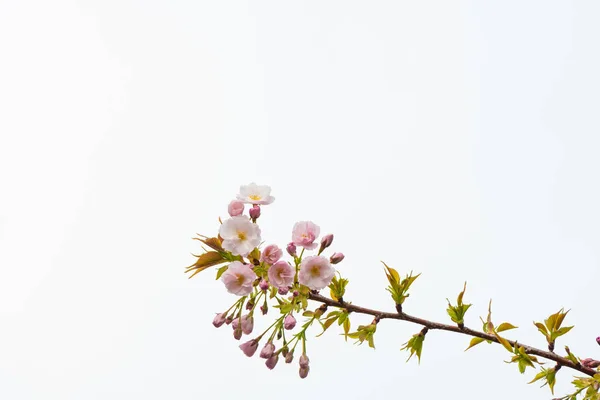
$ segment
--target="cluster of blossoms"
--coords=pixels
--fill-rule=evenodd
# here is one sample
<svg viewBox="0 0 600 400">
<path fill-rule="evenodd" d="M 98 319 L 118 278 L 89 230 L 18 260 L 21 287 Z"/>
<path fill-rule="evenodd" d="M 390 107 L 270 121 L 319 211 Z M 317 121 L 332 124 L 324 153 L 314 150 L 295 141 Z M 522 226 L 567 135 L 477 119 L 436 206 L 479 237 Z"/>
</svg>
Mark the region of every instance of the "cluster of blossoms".
<svg viewBox="0 0 600 400">
<path fill-rule="evenodd" d="M 215 328 L 230 324 L 235 340 L 253 334 L 255 310 L 265 316 L 269 311 L 269 300 L 275 304 L 277 318 L 266 329 L 238 346 L 246 356 L 253 357 L 264 339 L 259 355 L 269 369 L 274 369 L 281 357 L 285 363 L 292 363 L 298 346 L 299 377 L 307 378 L 310 368 L 307 354 L 306 331 L 315 323 L 325 331 L 336 322 L 343 328 L 345 338 L 356 339 L 356 343 L 366 343 L 374 349 L 374 337 L 379 321 L 384 318 L 408 321 L 424 327 L 401 347 L 420 361 L 424 340 L 429 329 L 442 330 L 472 336 L 468 349 L 485 342 L 501 344 L 511 355 L 509 363 L 515 363 L 521 373 L 541 363 L 538 357 L 557 362 L 553 368 L 542 367 L 531 382 L 542 381 L 553 393 L 557 372 L 564 366 L 586 374 L 572 381 L 577 391 L 558 400 L 576 400 L 582 394 L 584 400 L 600 400 L 600 361 L 592 358 L 578 358 L 565 345 L 566 356 L 559 356 L 555 351 L 556 341 L 571 330 L 574 326 L 562 326 L 568 311 L 560 310 L 541 322 L 533 323 L 546 340 L 549 352 L 506 339 L 503 332 L 518 328 L 509 322 L 492 323 L 491 300 L 482 332 L 466 327 L 465 315 L 472 305 L 463 302 L 466 289 L 466 281 L 454 304 L 448 300 L 447 314 L 455 325 L 449 325 L 410 316 L 403 311 L 403 305 L 408 297 L 411 286 L 419 276 L 411 273 L 403 277 L 394 269 L 383 263 L 389 285 L 387 289 L 394 303 L 396 312 L 392 313 L 357 306 L 343 299 L 348 280 L 341 277 L 333 267 L 344 259 L 343 253 L 333 253 L 328 257 L 321 254 L 333 244 L 333 234 L 321 236 L 320 227 L 311 221 L 299 221 L 293 226 L 290 240 L 283 251 L 277 244 L 262 245 L 261 230 L 257 222 L 261 215 L 261 207 L 273 203 L 270 187 L 252 184 L 241 186 L 238 196 L 228 204 L 229 218 L 222 222 L 217 237 L 201 237 L 197 239 L 213 250 L 206 249 L 185 272 L 193 272 L 190 277 L 210 267 L 223 264 L 217 271 L 217 279 L 221 279 L 227 291 L 239 298 L 225 311 L 217 314 L 213 321 Z M 350 313 L 374 316 L 371 324 L 358 326 L 354 332 L 350 332 Z M 315 311 L 308 310 L 309 299 L 322 304 Z M 298 315 L 308 318 L 297 328 Z M 329 298 L 318 292 L 329 287 Z M 325 314 L 329 305 L 337 309 Z M 287 252 L 290 261 L 283 258 Z M 250 208 L 245 216 L 246 204 Z M 600 345 L 600 336 L 595 341 Z"/>
<path fill-rule="evenodd" d="M 325 312 L 325 307 L 316 313 L 306 311 L 308 295 L 328 287 L 334 279 L 336 272 L 333 265 L 343 261 L 343 253 L 334 253 L 329 257 L 322 256 L 323 251 L 332 245 L 333 234 L 324 235 L 319 242 L 320 227 L 311 221 L 300 221 L 293 226 L 291 240 L 285 247 L 285 251 L 291 258 L 290 262 L 283 259 L 284 251 L 275 244 L 270 244 L 261 249 L 261 231 L 257 221 L 261 215 L 261 207 L 274 202 L 270 187 L 252 183 L 240 187 L 239 195 L 228 206 L 229 219 L 222 221 L 218 237 L 201 241 L 216 250 L 205 254 L 213 254 L 215 258 L 211 263 L 201 259 L 194 267 L 199 270 L 204 262 L 209 266 L 227 262 L 217 273 L 228 292 L 240 297 L 229 309 L 215 316 L 213 326 L 232 325 L 234 339 L 240 340 L 243 335 L 251 335 L 254 329 L 254 311 L 262 300 L 259 310 L 263 315 L 268 313 L 268 299 L 275 299 L 280 313 L 279 317 L 267 330 L 239 346 L 245 355 L 250 357 L 255 354 L 263 337 L 267 339 L 260 352 L 260 357 L 266 360 L 265 365 L 272 370 L 282 356 L 287 364 L 293 361 L 296 346 L 301 343 L 302 353 L 299 358 L 299 376 L 304 379 L 309 373 L 309 361 L 306 351 L 306 329 Z M 302 313 L 310 318 L 301 329 L 289 338 L 297 323 L 294 313 Z M 250 205 L 248 215 L 244 215 L 246 205 Z M 304 255 L 308 251 L 317 250 L 316 254 Z M 280 340 L 282 344 L 277 348 L 275 342 Z"/>
</svg>

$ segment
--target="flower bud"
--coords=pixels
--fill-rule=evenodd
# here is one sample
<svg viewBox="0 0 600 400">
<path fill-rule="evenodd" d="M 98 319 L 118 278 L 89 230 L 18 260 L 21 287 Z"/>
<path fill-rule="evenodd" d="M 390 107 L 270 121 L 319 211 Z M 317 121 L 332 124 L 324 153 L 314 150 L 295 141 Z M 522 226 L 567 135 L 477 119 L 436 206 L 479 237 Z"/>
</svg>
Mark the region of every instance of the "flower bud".
<svg viewBox="0 0 600 400">
<path fill-rule="evenodd" d="M 268 310 L 268 306 L 265 302 L 265 304 L 263 304 L 260 308 L 262 314 L 265 315 L 267 314 Z"/>
<path fill-rule="evenodd" d="M 293 352 L 289 351 L 291 352 L 288 352 L 285 356 L 285 363 L 289 363 L 288 364 L 292 362 L 293 360 Z"/>
<path fill-rule="evenodd" d="M 319 250 L 319 254 L 328 247 L 332 244 L 333 240 L 333 234 L 327 234 L 329 235 L 325 235 L 321 240 L 320 248 Z"/>
<path fill-rule="evenodd" d="M 281 295 L 285 295 L 289 292 L 289 288 L 285 287 L 280 287 L 278 290 L 278 294 Z"/>
<path fill-rule="evenodd" d="M 284 328 L 287 330 L 292 330 L 296 325 L 296 320 L 292 314 L 291 313 L 287 315 L 284 320 Z"/>
<path fill-rule="evenodd" d="M 299 375 L 301 379 L 305 379 L 307 376 L 309 372 L 309 367 L 307 366 L 305 367 L 300 367 L 299 371 Z"/>
<path fill-rule="evenodd" d="M 592 359 L 593 358 L 588 358 L 581 360 L 580 364 L 587 368 L 597 368 L 599 365 L 600 367 L 600 361 Z"/>
<path fill-rule="evenodd" d="M 600 336 L 596 338 L 596 342 L 597 342 L 599 346 L 600 344 Z"/>
<path fill-rule="evenodd" d="M 226 324 L 229 325 L 233 322 L 234 319 L 233 316 L 228 316 L 225 321 Z"/>
<path fill-rule="evenodd" d="M 342 261 L 344 258 L 345 257 L 343 253 L 339 253 L 335 252 L 330 258 L 330 259 L 331 264 L 336 264 Z"/>
<path fill-rule="evenodd" d="M 292 242 L 291 242 L 287 245 L 286 250 L 290 256 L 295 257 L 296 257 L 296 249 L 297 251 L 296 245 Z"/>
<path fill-rule="evenodd" d="M 226 321 L 226 313 L 219 313 L 221 314 L 217 314 L 213 320 L 213 325 L 218 328 L 219 327 L 223 325 Z"/>
<path fill-rule="evenodd" d="M 298 297 L 299 295 L 299 293 L 296 289 L 293 293 L 293 297 Z"/>
<path fill-rule="evenodd" d="M 299 360 L 299 361 L 300 368 L 308 368 L 309 362 L 309 358 L 305 355 L 307 354 L 302 354 Z"/>
<path fill-rule="evenodd" d="M 251 310 L 254 306 L 254 302 L 251 298 L 246 304 L 245 308 L 247 309 L 245 310 Z"/>
<path fill-rule="evenodd" d="M 240 201 L 236 200 L 234 200 L 229 203 L 228 208 L 228 212 L 231 217 L 233 217 L 238 216 L 242 214 L 244 210 L 244 203 Z"/>
<path fill-rule="evenodd" d="M 269 282 L 263 279 L 262 279 L 259 284 L 259 288 L 264 291 L 268 290 L 269 288 Z"/>
<path fill-rule="evenodd" d="M 254 355 L 258 347 L 258 341 L 255 339 L 253 339 L 240 345 L 239 348 L 243 351 L 246 356 L 251 357 Z"/>
<path fill-rule="evenodd" d="M 240 340 L 242 336 L 242 330 L 240 326 L 239 326 L 233 331 L 233 335 L 236 340 Z"/>
<path fill-rule="evenodd" d="M 270 370 L 274 369 L 277 363 L 279 358 L 278 354 L 273 354 L 265 363 L 265 364 Z"/>
<path fill-rule="evenodd" d="M 252 220 L 255 220 L 259 218 L 261 213 L 261 211 L 260 206 L 256 205 L 255 205 L 250 209 L 249 213 Z"/>
<path fill-rule="evenodd" d="M 253 330 L 253 318 L 252 316 L 248 314 L 249 315 L 245 315 L 242 317 L 241 326 L 242 332 L 247 335 L 250 334 Z"/>
<path fill-rule="evenodd" d="M 267 342 L 263 348 L 260 353 L 260 358 L 267 359 L 268 359 L 272 356 L 275 351 L 275 345 L 271 342 Z"/>
</svg>

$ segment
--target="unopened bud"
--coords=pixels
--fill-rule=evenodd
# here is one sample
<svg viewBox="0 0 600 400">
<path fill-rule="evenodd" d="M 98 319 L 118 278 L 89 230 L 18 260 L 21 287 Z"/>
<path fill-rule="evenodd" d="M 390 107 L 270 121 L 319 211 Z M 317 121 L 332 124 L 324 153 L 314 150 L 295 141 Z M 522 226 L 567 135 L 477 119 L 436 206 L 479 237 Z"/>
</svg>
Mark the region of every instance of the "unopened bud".
<svg viewBox="0 0 600 400">
<path fill-rule="evenodd" d="M 261 280 L 259 285 L 260 289 L 264 291 L 268 290 L 269 286 L 269 282 L 263 279 L 264 280 Z"/>
<path fill-rule="evenodd" d="M 234 200 L 229 203 L 228 208 L 228 212 L 231 217 L 233 217 L 238 216 L 242 214 L 244 210 L 244 203 L 240 201 L 236 200 Z"/>
<path fill-rule="evenodd" d="M 254 306 L 254 302 L 253 300 L 249 300 L 246 304 L 246 310 L 251 310 Z"/>
<path fill-rule="evenodd" d="M 332 264 L 336 264 L 342 261 L 344 258 L 345 257 L 343 253 L 334 253 L 330 258 L 331 265 Z"/>
<path fill-rule="evenodd" d="M 260 354 L 260 358 L 267 359 L 269 359 L 273 354 L 275 350 L 275 345 L 271 342 L 267 342 L 261 351 Z"/>
<path fill-rule="evenodd" d="M 285 356 L 285 363 L 289 363 L 288 364 L 292 362 L 293 360 L 293 352 L 288 352 Z"/>
<path fill-rule="evenodd" d="M 253 339 L 240 345 L 239 348 L 243 351 L 246 356 L 251 357 L 254 355 L 258 347 L 258 341 L 255 339 Z"/>
<path fill-rule="evenodd" d="M 281 295 L 285 295 L 289 292 L 289 288 L 287 287 L 280 287 L 278 290 L 278 294 Z"/>
<path fill-rule="evenodd" d="M 265 315 L 266 315 L 268 311 L 268 307 L 266 303 L 264 304 L 260 307 L 260 309 L 262 314 Z"/>
<path fill-rule="evenodd" d="M 226 313 L 219 313 L 221 314 L 217 314 L 213 320 L 213 325 L 218 328 L 219 327 L 223 325 L 226 321 Z"/>
<path fill-rule="evenodd" d="M 597 342 L 599 346 L 600 344 L 600 336 L 596 338 L 596 342 Z"/>
<path fill-rule="evenodd" d="M 293 297 L 298 297 L 299 295 L 299 293 L 296 289 L 293 293 Z"/>
<path fill-rule="evenodd" d="M 239 326 L 233 331 L 233 335 L 236 340 L 240 340 L 242 336 L 242 330 L 240 326 Z"/>
<path fill-rule="evenodd" d="M 588 368 L 596 368 L 600 366 L 600 361 L 589 358 L 588 358 L 581 360 L 581 365 Z"/>
<path fill-rule="evenodd" d="M 241 326 L 242 332 L 247 335 L 249 335 L 253 330 L 253 317 L 248 314 L 249 315 L 245 315 L 242 317 Z"/>
<path fill-rule="evenodd" d="M 272 355 L 265 363 L 265 364 L 270 370 L 274 369 L 277 363 L 279 358 L 278 354 L 274 355 Z"/>
<path fill-rule="evenodd" d="M 289 314 L 285 317 L 284 322 L 284 328 L 287 330 L 292 330 L 296 325 L 296 321 L 295 317 L 291 314 Z"/>
<path fill-rule="evenodd" d="M 332 244 L 333 240 L 333 234 L 327 234 L 329 235 L 325 235 L 321 240 L 321 243 L 319 251 L 319 254 L 328 247 Z"/>
<path fill-rule="evenodd" d="M 287 245 L 286 250 L 290 256 L 295 257 L 296 257 L 296 249 L 297 251 L 296 245 L 292 242 L 291 242 Z"/>
<path fill-rule="evenodd" d="M 228 316 L 225 321 L 226 324 L 229 325 L 233 322 L 234 319 L 233 316 Z"/>
<path fill-rule="evenodd" d="M 309 362 L 309 358 L 305 355 L 307 354 L 303 354 L 300 356 L 299 363 L 300 367 L 303 368 L 308 368 Z"/>
<path fill-rule="evenodd" d="M 252 220 L 255 220 L 259 218 L 261 214 L 261 211 L 260 206 L 256 205 L 254 205 L 249 211 L 250 216 Z"/>
<path fill-rule="evenodd" d="M 300 367 L 299 371 L 299 375 L 301 379 L 305 379 L 308 375 L 309 371 L 310 368 L 307 366 L 305 367 Z"/>
</svg>

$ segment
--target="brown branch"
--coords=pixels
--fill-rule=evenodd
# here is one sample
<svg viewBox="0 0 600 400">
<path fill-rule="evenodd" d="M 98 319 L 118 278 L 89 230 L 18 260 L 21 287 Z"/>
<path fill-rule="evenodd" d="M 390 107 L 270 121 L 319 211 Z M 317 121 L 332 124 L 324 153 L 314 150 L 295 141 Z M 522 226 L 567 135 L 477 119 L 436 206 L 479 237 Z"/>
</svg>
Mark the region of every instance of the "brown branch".
<svg viewBox="0 0 600 400">
<path fill-rule="evenodd" d="M 395 313 L 385 312 L 366 308 L 343 302 L 336 301 L 315 293 L 309 293 L 309 299 L 334 307 L 346 309 L 350 312 L 371 315 L 375 317 L 379 320 L 384 319 L 393 319 L 411 322 L 428 328 L 453 332 L 481 338 L 487 340 L 498 343 L 498 339 L 493 335 L 471 329 L 466 327 L 460 328 L 456 326 L 439 323 L 411 316 L 403 312 Z M 556 362 L 558 365 L 567 367 L 578 371 L 590 376 L 593 376 L 599 372 L 591 368 L 586 368 L 580 364 L 576 364 L 571 361 L 552 352 L 542 350 L 515 342 L 517 341 L 507 340 L 513 347 L 516 345 L 524 347 L 526 353 L 542 357 Z"/>
</svg>

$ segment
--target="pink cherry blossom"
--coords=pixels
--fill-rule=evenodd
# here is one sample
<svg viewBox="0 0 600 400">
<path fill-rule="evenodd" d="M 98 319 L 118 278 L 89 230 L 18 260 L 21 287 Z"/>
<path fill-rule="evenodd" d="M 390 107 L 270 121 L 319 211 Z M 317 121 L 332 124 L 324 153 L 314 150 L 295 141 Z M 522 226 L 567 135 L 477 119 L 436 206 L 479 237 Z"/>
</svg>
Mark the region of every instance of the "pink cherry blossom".
<svg viewBox="0 0 600 400">
<path fill-rule="evenodd" d="M 286 261 L 282 260 L 278 261 L 269 268 L 268 275 L 269 280 L 272 285 L 280 289 L 284 288 L 286 289 L 293 284 L 295 272 L 292 268 Z"/>
<path fill-rule="evenodd" d="M 250 315 L 243 315 L 241 319 L 241 324 L 242 332 L 247 335 L 248 335 L 253 331 L 254 321 L 252 316 Z"/>
<path fill-rule="evenodd" d="M 301 246 L 309 250 L 315 249 L 319 245 L 315 241 L 319 235 L 320 231 L 319 226 L 310 221 L 300 221 L 295 224 L 293 228 L 292 235 L 292 242 L 297 246 Z"/>
<path fill-rule="evenodd" d="M 270 265 L 276 264 L 275 263 L 282 257 L 283 253 L 282 251 L 278 246 L 274 245 L 270 245 L 264 248 L 261 256 L 260 261 Z"/>
<path fill-rule="evenodd" d="M 244 264 L 239 261 L 234 261 L 229 265 L 227 270 L 223 274 L 221 278 L 228 292 L 240 296 L 244 296 L 250 294 L 253 288 L 253 282 L 257 277 L 256 275 L 249 266 Z"/>
<path fill-rule="evenodd" d="M 251 183 L 248 185 L 244 185 L 240 186 L 240 192 L 237 196 L 237 199 L 245 203 L 251 204 L 264 205 L 270 204 L 276 199 L 270 195 L 271 191 L 270 187 L 266 185 L 258 185 L 255 183 Z"/>
<path fill-rule="evenodd" d="M 345 257 L 343 253 L 336 252 L 330 257 L 330 261 L 332 264 L 336 264 L 342 261 Z"/>
<path fill-rule="evenodd" d="M 229 203 L 228 208 L 228 212 L 231 217 L 238 216 L 242 214 L 244 210 L 244 203 L 238 200 L 234 200 Z"/>
<path fill-rule="evenodd" d="M 274 369 L 278 361 L 279 357 L 279 355 L 278 354 L 274 354 L 265 362 L 266 366 L 271 370 Z"/>
<path fill-rule="evenodd" d="M 328 286 L 334 276 L 335 272 L 328 259 L 322 256 L 310 256 L 303 259 L 301 263 L 298 278 L 299 283 L 308 287 L 313 290 L 319 290 Z"/>
<path fill-rule="evenodd" d="M 247 256 L 252 250 L 260 244 L 261 240 L 261 233 L 259 227 L 244 216 L 236 216 L 224 221 L 219 230 L 219 234 L 223 239 L 222 247 L 235 255 Z"/>
</svg>

